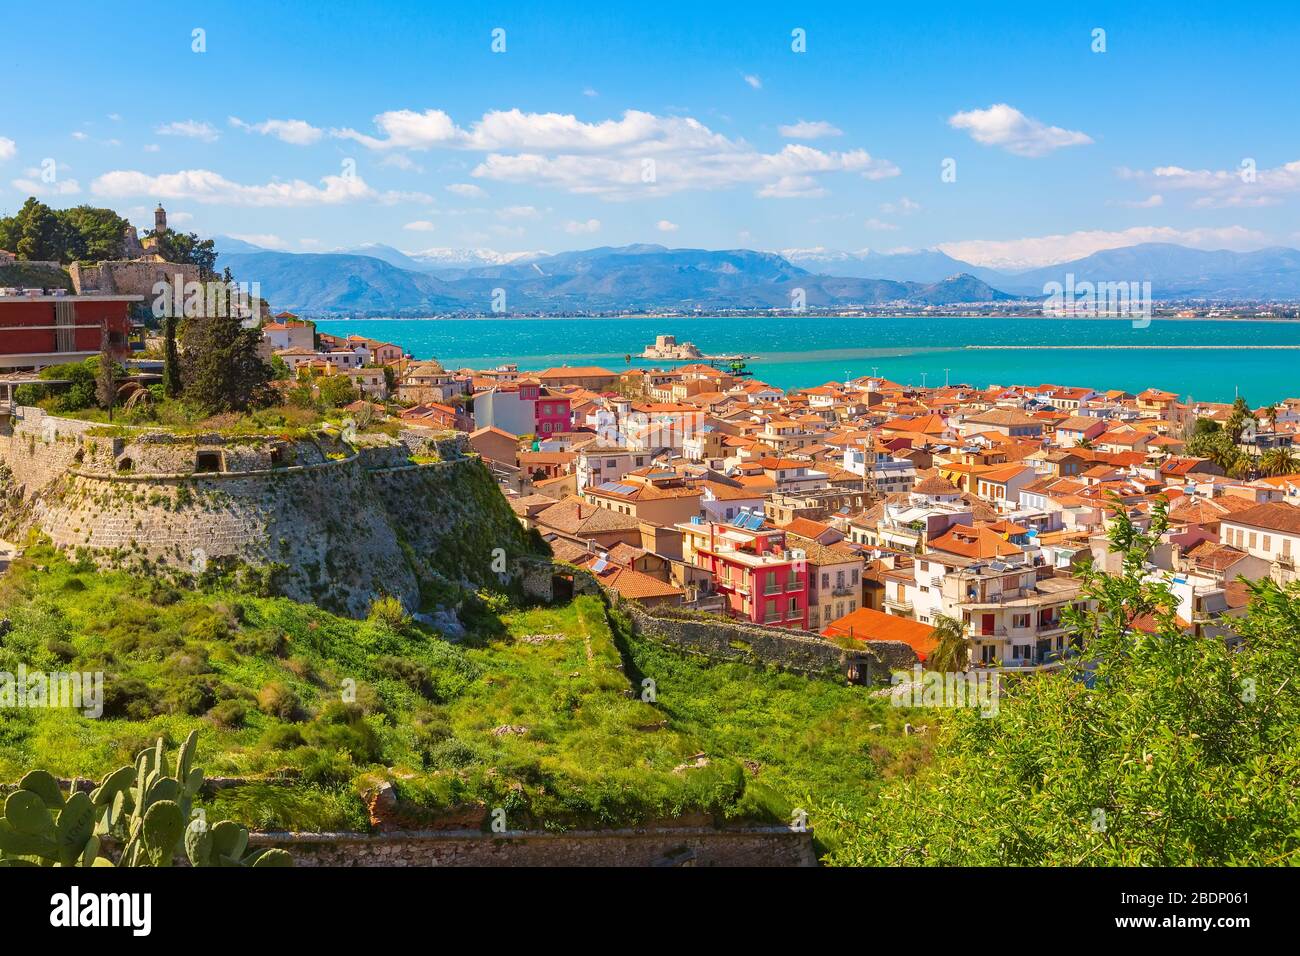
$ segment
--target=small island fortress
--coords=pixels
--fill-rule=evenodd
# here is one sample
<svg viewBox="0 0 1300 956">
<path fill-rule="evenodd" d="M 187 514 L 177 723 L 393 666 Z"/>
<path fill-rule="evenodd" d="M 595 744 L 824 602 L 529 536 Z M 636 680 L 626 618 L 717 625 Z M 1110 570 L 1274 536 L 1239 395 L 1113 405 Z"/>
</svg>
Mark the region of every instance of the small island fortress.
<svg viewBox="0 0 1300 956">
<path fill-rule="evenodd" d="M 669 361 L 692 361 L 701 359 L 715 361 L 729 361 L 746 359 L 752 357 L 744 355 L 704 355 L 693 342 L 678 343 L 674 335 L 657 335 L 654 343 L 645 347 L 639 358 Z"/>
<path fill-rule="evenodd" d="M 674 335 L 657 335 L 654 344 L 646 346 L 640 357 L 649 359 L 668 360 L 690 360 L 702 358 L 704 354 L 691 342 L 678 343 Z"/>
</svg>

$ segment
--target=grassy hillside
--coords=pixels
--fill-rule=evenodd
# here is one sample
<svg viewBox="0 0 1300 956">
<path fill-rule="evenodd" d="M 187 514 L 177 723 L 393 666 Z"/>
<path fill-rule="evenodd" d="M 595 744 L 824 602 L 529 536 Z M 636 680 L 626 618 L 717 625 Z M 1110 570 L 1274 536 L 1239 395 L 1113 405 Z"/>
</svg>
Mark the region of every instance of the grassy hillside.
<svg viewBox="0 0 1300 956">
<path fill-rule="evenodd" d="M 389 779 L 417 824 L 449 816 L 482 823 L 492 807 L 505 806 L 511 828 L 626 824 L 699 811 L 730 819 L 788 820 L 793 807 L 806 808 L 815 827 L 820 806 L 865 807 L 882 779 L 906 773 L 925 756 L 925 740 L 900 734 L 906 714 L 864 690 L 736 665 L 709 667 L 611 629 L 602 602 L 586 596 L 559 608 L 510 609 L 501 595 L 484 594 L 469 615 L 474 627 L 465 645 L 450 644 L 381 601 L 367 622 L 337 617 L 312 606 L 225 589 L 191 590 L 117 572 L 97 573 L 38 545 L 0 579 L 0 611 L 13 626 L 0 640 L 0 669 L 103 670 L 107 713 L 98 721 L 57 710 L 0 710 L 0 781 L 12 782 L 37 765 L 63 776 L 101 776 L 160 735 L 173 744 L 197 727 L 207 775 L 260 778 L 262 783 L 221 791 L 213 800 L 223 814 L 263 828 L 365 829 L 368 819 L 359 793 Z M 648 704 L 633 690 L 645 675 L 654 677 L 658 700 Z"/>
<path fill-rule="evenodd" d="M 21 262 L 0 266 L 0 287 L 37 288 L 60 288 L 71 292 L 73 288 L 71 278 L 65 270 L 34 266 Z"/>
</svg>

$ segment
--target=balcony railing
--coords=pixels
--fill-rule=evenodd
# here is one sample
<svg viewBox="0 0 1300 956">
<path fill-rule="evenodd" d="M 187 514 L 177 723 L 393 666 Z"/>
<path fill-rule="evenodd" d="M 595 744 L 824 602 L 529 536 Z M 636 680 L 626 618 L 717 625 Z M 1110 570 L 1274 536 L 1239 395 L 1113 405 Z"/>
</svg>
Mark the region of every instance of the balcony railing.
<svg viewBox="0 0 1300 956">
<path fill-rule="evenodd" d="M 856 593 L 856 589 L 850 586 L 837 586 L 831 590 L 832 596 L 838 597 L 849 596 Z"/>
<path fill-rule="evenodd" d="M 913 602 L 899 598 L 892 598 L 886 597 L 883 602 L 887 606 L 899 609 L 899 610 L 910 613 L 913 609 Z"/>
</svg>

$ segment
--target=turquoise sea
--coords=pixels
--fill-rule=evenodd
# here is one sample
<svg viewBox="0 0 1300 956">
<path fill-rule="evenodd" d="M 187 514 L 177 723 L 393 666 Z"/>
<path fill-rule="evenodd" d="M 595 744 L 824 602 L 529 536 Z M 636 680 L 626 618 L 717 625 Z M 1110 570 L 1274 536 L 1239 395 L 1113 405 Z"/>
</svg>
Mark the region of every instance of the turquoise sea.
<svg viewBox="0 0 1300 956">
<path fill-rule="evenodd" d="M 676 334 L 678 341 L 692 341 L 706 354 L 746 353 L 755 377 L 783 388 L 806 387 L 873 373 L 904 384 L 1036 384 L 1049 383 L 1135 391 L 1152 386 L 1201 400 L 1231 401 L 1238 391 L 1254 406 L 1300 395 L 1300 322 L 1156 320 L 1139 330 L 1128 320 L 890 317 L 800 317 L 778 318 L 537 318 L 320 320 L 319 330 L 339 334 L 352 332 L 402 345 L 419 358 L 437 357 L 447 368 L 485 368 L 512 361 L 527 370 L 559 365 L 601 365 L 616 371 L 631 366 L 666 365 L 635 358 L 659 334 Z"/>
</svg>

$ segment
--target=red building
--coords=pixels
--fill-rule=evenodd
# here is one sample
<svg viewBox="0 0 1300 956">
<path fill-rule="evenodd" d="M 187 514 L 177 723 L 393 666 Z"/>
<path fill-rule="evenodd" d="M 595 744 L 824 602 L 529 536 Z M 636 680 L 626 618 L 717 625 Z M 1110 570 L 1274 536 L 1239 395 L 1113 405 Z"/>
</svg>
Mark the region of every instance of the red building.
<svg viewBox="0 0 1300 956">
<path fill-rule="evenodd" d="M 765 526 L 761 515 L 743 511 L 731 524 L 695 522 L 675 526 L 689 533 L 696 566 L 711 571 L 716 590 L 726 596 L 728 614 L 760 624 L 807 629 L 809 584 L 805 557 L 801 552 L 787 548 L 784 531 Z"/>
<path fill-rule="evenodd" d="M 38 370 L 47 366 L 78 361 L 99 353 L 106 342 L 112 351 L 125 357 L 129 349 L 128 338 L 132 329 L 131 313 L 133 304 L 144 301 L 140 295 L 40 295 L 24 293 L 0 294 L 0 370 Z"/>
</svg>

